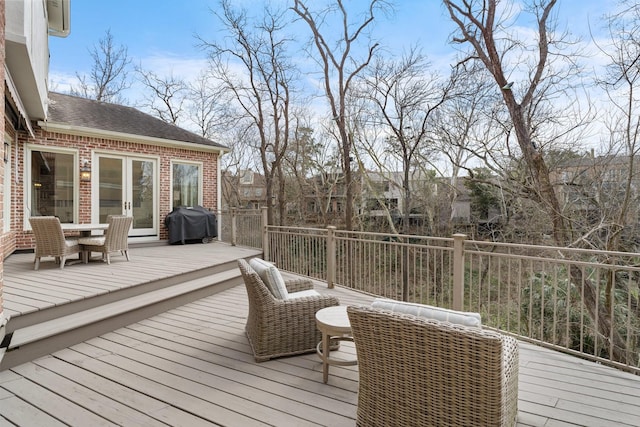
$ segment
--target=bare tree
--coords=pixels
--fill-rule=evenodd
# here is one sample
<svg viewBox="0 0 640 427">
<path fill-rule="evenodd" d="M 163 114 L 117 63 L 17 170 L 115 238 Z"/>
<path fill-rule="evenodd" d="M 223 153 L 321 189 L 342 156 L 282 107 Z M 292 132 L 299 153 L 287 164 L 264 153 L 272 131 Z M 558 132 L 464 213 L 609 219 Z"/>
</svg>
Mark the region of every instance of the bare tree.
<svg viewBox="0 0 640 427">
<path fill-rule="evenodd" d="M 385 0 L 371 0 L 362 21 L 354 25 L 349 20 L 349 15 L 343 1 L 337 0 L 325 9 L 313 13 L 308 7 L 306 1 L 294 0 L 293 10 L 308 26 L 312 33 L 312 42 L 319 54 L 310 56 L 316 58 L 322 71 L 324 90 L 332 116 L 338 130 L 345 184 L 345 228 L 351 230 L 353 226 L 354 193 L 351 161 L 352 157 L 353 135 L 349 133 L 348 124 L 349 120 L 346 105 L 347 95 L 355 78 L 368 66 L 379 46 L 370 40 L 361 60 L 355 56 L 358 42 L 367 37 L 367 32 L 373 23 L 376 13 L 383 12 L 390 7 Z M 339 31 L 327 24 L 334 13 L 337 15 L 336 20 L 341 24 Z M 339 34 L 338 39 L 334 40 L 334 34 Z"/>
<path fill-rule="evenodd" d="M 610 137 L 607 143 L 610 155 L 600 161 L 605 164 L 595 165 L 602 173 L 595 177 L 603 186 L 600 200 L 607 201 L 607 206 L 600 206 L 610 214 L 602 216 L 607 230 L 605 248 L 612 250 L 633 250 L 633 248 L 621 248 L 623 233 L 632 224 L 637 223 L 638 211 L 636 207 L 638 195 L 636 188 L 640 180 L 636 164 L 636 157 L 640 152 L 640 82 L 640 6 L 635 2 L 623 0 L 619 2 L 619 10 L 607 17 L 609 44 L 599 49 L 609 59 L 605 76 L 599 79 L 599 84 L 604 90 L 607 96 L 609 106 L 606 124 Z M 632 230 L 626 237 L 636 236 L 637 230 Z"/>
<path fill-rule="evenodd" d="M 89 51 L 93 61 L 92 69 L 89 75 L 76 73 L 76 76 L 79 82 L 79 87 L 71 87 L 71 93 L 74 95 L 106 102 L 118 103 L 122 104 L 126 102 L 123 97 L 123 92 L 130 87 L 128 76 L 128 68 L 131 61 L 128 55 L 127 47 L 123 45 L 116 47 L 110 30 L 107 30 L 104 38 L 100 39 L 98 45 L 94 45 Z"/>
<path fill-rule="evenodd" d="M 571 245 L 569 229 L 561 208 L 558 195 L 553 185 L 549 169 L 545 160 L 543 140 L 552 141 L 552 128 L 544 132 L 544 118 L 548 127 L 560 127 L 558 122 L 550 120 L 552 94 L 567 97 L 568 92 L 562 92 L 567 75 L 560 72 L 576 65 L 571 60 L 575 57 L 562 52 L 562 48 L 567 46 L 566 34 L 554 31 L 553 12 L 558 0 L 534 0 L 520 10 L 532 13 L 536 27 L 534 40 L 528 45 L 524 38 L 518 39 L 506 30 L 515 24 L 515 6 L 495 0 L 442 0 L 451 18 L 458 27 L 459 35 L 454 37 L 453 42 L 470 45 L 473 52 L 470 57 L 480 61 L 493 78 L 507 108 L 510 124 L 515 134 L 526 175 L 525 185 L 531 199 L 537 202 L 551 223 L 553 239 L 560 246 Z M 579 268 L 573 267 L 570 272 L 573 283 L 584 283 L 584 303 L 592 319 L 597 319 L 598 332 L 604 337 L 611 337 L 610 348 L 616 360 L 626 361 L 626 344 L 613 325 L 611 314 L 604 305 L 597 303 L 600 297 L 597 283 L 591 281 Z M 516 65 L 522 66 L 517 82 L 510 81 L 508 68 Z"/>
<path fill-rule="evenodd" d="M 424 56 L 413 48 L 398 61 L 378 59 L 364 80 L 364 87 L 359 95 L 373 103 L 374 118 L 385 130 L 388 149 L 393 156 L 399 159 L 401 177 L 403 219 L 401 231 L 408 232 L 410 215 L 413 207 L 412 192 L 413 182 L 425 180 L 426 175 L 420 166 L 433 160 L 433 136 L 435 129 L 435 118 L 439 109 L 452 93 L 456 79 L 454 71 L 450 80 L 445 80 L 433 72 L 428 74 L 429 64 Z"/>
<path fill-rule="evenodd" d="M 181 79 L 171 75 L 162 77 L 151 71 L 145 70 L 141 67 L 136 67 L 136 71 L 141 82 L 148 92 L 143 95 L 140 106 L 148 110 L 154 115 L 165 122 L 177 125 L 183 112 L 188 92 L 187 84 Z"/>
<path fill-rule="evenodd" d="M 516 97 L 516 87 L 512 87 L 514 83 L 508 80 L 508 71 L 504 70 L 508 64 L 503 63 L 505 55 L 509 50 L 516 48 L 517 40 L 504 39 L 498 28 L 503 24 L 498 6 L 500 2 L 496 0 L 480 1 L 461 1 L 443 0 L 451 18 L 459 26 L 460 36 L 453 39 L 456 43 L 469 43 L 474 51 L 474 55 L 480 60 L 491 74 L 502 93 L 520 149 L 527 165 L 533 181 L 533 188 L 537 189 L 535 196 L 542 205 L 552 221 L 554 239 L 559 245 L 569 244 L 569 238 L 556 193 L 550 179 L 550 174 L 542 153 L 532 139 L 531 124 L 527 112 L 538 95 L 542 80 L 549 67 L 549 48 L 556 41 L 550 38 L 551 13 L 557 0 L 547 0 L 539 2 L 532 6 L 535 15 L 537 27 L 537 58 L 530 71 L 528 86 L 523 89 L 523 94 L 519 102 Z"/>
<path fill-rule="evenodd" d="M 440 175 L 448 176 L 449 219 L 447 228 L 449 235 L 453 230 L 453 223 L 464 217 L 463 213 L 457 210 L 457 203 L 462 187 L 460 178 L 466 171 L 465 185 L 502 185 L 509 180 L 509 164 L 505 165 L 501 157 L 504 139 L 509 131 L 500 121 L 495 119 L 498 115 L 495 110 L 500 107 L 500 101 L 492 83 L 485 72 L 473 62 L 464 62 L 459 65 L 457 82 L 455 95 L 446 100 L 436 123 L 435 138 L 440 151 L 448 161 L 451 170 Z M 490 181 L 473 172 L 478 166 L 478 160 L 488 172 Z"/>
<path fill-rule="evenodd" d="M 290 134 L 290 110 L 292 102 L 292 83 L 295 71 L 289 62 L 286 53 L 288 39 L 282 35 L 287 23 L 284 18 L 284 12 L 265 7 L 261 22 L 252 23 L 245 10 L 235 10 L 229 0 L 221 0 L 221 12 L 218 17 L 229 33 L 230 44 L 202 41 L 210 56 L 213 76 L 220 80 L 244 116 L 237 120 L 246 119 L 254 126 L 259 136 L 259 150 L 266 183 L 266 197 L 269 223 L 274 223 L 274 212 L 271 200 L 276 197 L 278 205 L 279 221 L 284 221 L 286 207 L 284 178 L 282 162 L 288 147 Z"/>
<path fill-rule="evenodd" d="M 202 72 L 195 81 L 191 82 L 188 86 L 189 92 L 187 109 L 189 113 L 188 118 L 199 130 L 202 136 L 213 139 L 219 138 L 229 129 L 233 128 L 234 116 L 234 112 L 230 105 L 229 99 L 226 95 L 223 86 L 207 72 Z"/>
</svg>

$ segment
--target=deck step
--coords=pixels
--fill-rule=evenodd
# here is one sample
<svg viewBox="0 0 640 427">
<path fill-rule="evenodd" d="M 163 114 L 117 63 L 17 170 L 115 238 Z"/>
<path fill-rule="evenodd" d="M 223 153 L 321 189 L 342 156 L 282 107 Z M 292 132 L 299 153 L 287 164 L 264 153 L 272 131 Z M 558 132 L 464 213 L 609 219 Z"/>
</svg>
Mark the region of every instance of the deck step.
<svg viewBox="0 0 640 427">
<path fill-rule="evenodd" d="M 128 325 L 157 314 L 188 303 L 242 283 L 242 278 L 237 268 L 191 280 L 171 286 L 124 299 L 107 304 L 21 328 L 14 331 L 5 354 L 0 363 L 0 371 L 34 359 Z"/>
</svg>

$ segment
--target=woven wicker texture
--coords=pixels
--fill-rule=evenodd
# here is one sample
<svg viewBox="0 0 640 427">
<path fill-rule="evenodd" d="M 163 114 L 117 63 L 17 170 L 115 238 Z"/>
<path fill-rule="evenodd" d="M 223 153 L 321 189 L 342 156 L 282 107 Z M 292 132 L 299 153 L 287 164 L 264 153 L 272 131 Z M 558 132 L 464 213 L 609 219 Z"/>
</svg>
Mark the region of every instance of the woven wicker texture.
<svg viewBox="0 0 640 427">
<path fill-rule="evenodd" d="M 91 252 L 101 252 L 103 260 L 110 264 L 110 253 L 119 251 L 126 256 L 127 261 L 129 261 L 128 244 L 128 234 L 133 221 L 133 217 L 121 215 L 111 215 L 107 217 L 108 227 L 103 236 L 96 236 L 80 238 L 79 242 L 82 251 L 88 252 L 84 262 L 88 262 Z"/>
<path fill-rule="evenodd" d="M 518 348 L 516 339 L 492 331 L 482 330 L 369 307 L 347 307 L 358 357 L 359 383 L 357 425 L 362 427 L 421 426 L 512 426 L 516 423 L 518 394 Z"/>
<path fill-rule="evenodd" d="M 41 257 L 54 257 L 56 262 L 59 262 L 61 269 L 64 268 L 67 257 L 80 252 L 80 248 L 77 239 L 65 239 L 65 237 L 59 219 L 53 216 L 41 216 L 37 217 L 30 217 L 29 219 L 34 235 L 36 243 L 35 252 L 35 264 L 34 269 L 38 271 L 40 264 Z"/>
<path fill-rule="evenodd" d="M 311 352 L 315 352 L 317 344 L 321 341 L 322 337 L 316 326 L 315 313 L 322 308 L 339 305 L 337 297 L 320 295 L 284 300 L 279 300 L 274 297 L 256 273 L 245 260 L 239 259 L 238 264 L 248 293 L 249 310 L 245 330 L 256 361 L 260 362 L 279 357 Z M 285 282 L 289 292 L 295 292 L 312 288 L 312 281 L 295 280 Z"/>
</svg>

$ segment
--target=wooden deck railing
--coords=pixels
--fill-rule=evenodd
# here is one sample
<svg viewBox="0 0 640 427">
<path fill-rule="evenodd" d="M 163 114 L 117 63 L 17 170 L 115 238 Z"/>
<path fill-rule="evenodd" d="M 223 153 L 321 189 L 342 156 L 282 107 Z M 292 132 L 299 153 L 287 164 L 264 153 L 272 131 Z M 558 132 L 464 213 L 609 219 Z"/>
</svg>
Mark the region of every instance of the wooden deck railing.
<svg viewBox="0 0 640 427">
<path fill-rule="evenodd" d="M 253 234 L 253 238 L 243 237 L 251 246 L 263 249 L 265 259 L 273 261 L 284 270 L 327 282 L 330 288 L 336 284 L 373 295 L 481 313 L 485 325 L 533 342 L 640 374 L 639 356 L 640 350 L 640 254 L 478 241 L 468 240 L 465 235 L 455 235 L 450 238 L 358 232 L 338 230 L 334 227 L 320 228 L 256 226 L 254 221 L 261 216 L 254 212 L 241 235 Z"/>
</svg>

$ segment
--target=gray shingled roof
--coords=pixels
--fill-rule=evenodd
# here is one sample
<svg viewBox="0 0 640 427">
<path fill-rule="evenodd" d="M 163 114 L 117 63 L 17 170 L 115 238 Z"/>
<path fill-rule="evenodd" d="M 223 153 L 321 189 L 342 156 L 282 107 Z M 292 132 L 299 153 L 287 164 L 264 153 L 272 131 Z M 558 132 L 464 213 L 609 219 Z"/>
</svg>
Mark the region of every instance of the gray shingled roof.
<svg viewBox="0 0 640 427">
<path fill-rule="evenodd" d="M 222 148 L 227 148 L 208 139 L 174 125 L 165 122 L 131 107 L 107 103 L 85 98 L 52 92 L 49 92 L 49 112 L 48 121 L 50 122 L 114 132 L 165 139 Z"/>
</svg>

